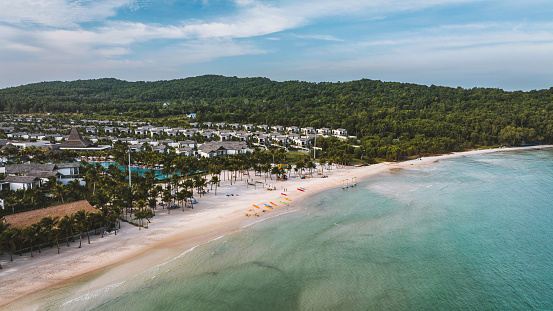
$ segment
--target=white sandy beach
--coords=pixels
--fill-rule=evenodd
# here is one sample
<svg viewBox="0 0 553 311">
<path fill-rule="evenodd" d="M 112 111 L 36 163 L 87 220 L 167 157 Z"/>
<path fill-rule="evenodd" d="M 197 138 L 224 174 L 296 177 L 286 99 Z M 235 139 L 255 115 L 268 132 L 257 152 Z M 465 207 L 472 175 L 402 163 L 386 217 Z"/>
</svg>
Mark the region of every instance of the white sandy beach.
<svg viewBox="0 0 553 311">
<path fill-rule="evenodd" d="M 553 146 L 537 146 L 539 147 L 484 149 L 425 158 L 395 163 L 383 163 L 371 166 L 334 168 L 329 171 L 325 169 L 324 174 L 329 178 L 322 178 L 314 173 L 313 178 L 302 179 L 293 177 L 284 182 L 267 179 L 267 183 L 274 185 L 277 189 L 269 192 L 258 184 L 257 189 L 247 184 L 245 178 L 232 185 L 227 181 L 222 182 L 215 195 L 213 190 L 203 197 L 195 196 L 199 203 L 192 209 L 175 209 L 168 215 L 166 209 L 158 209 L 148 229 L 139 229 L 124 222 L 117 235 L 91 236 L 91 245 L 84 238 L 82 248 L 78 250 L 78 241 L 70 244 L 72 246 L 61 245 L 61 254 L 57 255 L 57 248 L 43 250 L 41 254 L 35 253 L 32 259 L 28 253 L 23 256 L 14 256 L 14 261 L 10 263 L 8 253 L 0 257 L 3 270 L 0 270 L 0 305 L 10 309 L 22 307 L 17 302 L 6 307 L 6 304 L 47 288 L 107 267 L 117 266 L 107 278 L 90 285 L 100 287 L 123 278 L 140 270 L 169 260 L 182 251 L 207 242 L 220 236 L 246 228 L 249 224 L 269 218 L 301 206 L 302 199 L 329 188 L 342 186 L 343 180 L 356 177 L 358 182 L 363 178 L 393 169 L 424 165 L 428 165 L 438 160 L 508 150 L 549 148 Z M 276 203 L 277 207 L 269 210 L 264 204 Z M 264 176 L 255 176 L 256 181 L 265 181 Z M 35 308 L 26 301 L 25 308 Z M 289 202 L 291 206 L 283 205 L 278 201 Z M 304 192 L 297 190 L 298 186 L 304 188 Z"/>
</svg>

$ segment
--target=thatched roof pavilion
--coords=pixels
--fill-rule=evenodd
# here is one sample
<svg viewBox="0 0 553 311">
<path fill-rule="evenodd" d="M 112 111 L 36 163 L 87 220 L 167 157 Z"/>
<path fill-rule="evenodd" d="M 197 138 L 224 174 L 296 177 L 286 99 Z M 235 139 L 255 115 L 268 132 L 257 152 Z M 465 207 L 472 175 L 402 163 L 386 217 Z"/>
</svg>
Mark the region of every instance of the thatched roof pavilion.
<svg viewBox="0 0 553 311">
<path fill-rule="evenodd" d="M 5 216 L 2 220 L 10 224 L 11 227 L 26 227 L 38 222 L 44 218 L 50 216 L 55 217 L 57 216 L 61 218 L 66 215 L 70 215 L 80 210 L 84 210 L 90 212 L 97 212 L 98 210 L 91 205 L 87 200 L 80 201 L 64 204 L 41 209 L 34 210 L 26 212 L 9 215 Z"/>
</svg>

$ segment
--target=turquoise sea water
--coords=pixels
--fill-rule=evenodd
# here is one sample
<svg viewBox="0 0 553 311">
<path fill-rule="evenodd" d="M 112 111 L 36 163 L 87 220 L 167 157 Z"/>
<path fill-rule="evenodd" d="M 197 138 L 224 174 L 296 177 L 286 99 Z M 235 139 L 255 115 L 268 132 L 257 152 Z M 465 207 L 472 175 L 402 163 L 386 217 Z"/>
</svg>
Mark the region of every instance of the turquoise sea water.
<svg viewBox="0 0 553 311">
<path fill-rule="evenodd" d="M 553 310 L 553 150 L 537 150 L 518 152 L 505 152 L 443 160 L 433 165 L 395 171 L 368 178 L 350 190 L 334 189 L 308 199 L 288 213 L 253 225 L 238 232 L 182 252 L 178 257 L 122 281 L 92 292 L 76 294 L 63 289 L 81 287 L 94 281 L 95 275 L 59 289 L 42 302 L 44 309 L 145 310 Z"/>
</svg>

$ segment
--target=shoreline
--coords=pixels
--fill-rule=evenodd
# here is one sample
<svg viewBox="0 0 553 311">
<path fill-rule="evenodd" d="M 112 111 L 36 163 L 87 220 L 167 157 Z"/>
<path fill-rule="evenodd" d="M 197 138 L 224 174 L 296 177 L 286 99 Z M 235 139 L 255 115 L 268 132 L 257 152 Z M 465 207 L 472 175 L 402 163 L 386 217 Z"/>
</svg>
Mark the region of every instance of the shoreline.
<svg viewBox="0 0 553 311">
<path fill-rule="evenodd" d="M 356 177 L 359 182 L 364 179 L 390 170 L 427 165 L 443 159 L 505 151 L 544 149 L 553 147 L 552 145 L 524 147 L 483 149 L 426 157 L 400 162 L 387 162 L 368 166 L 336 168 L 323 173 L 330 178 L 315 177 L 306 179 L 294 178 L 284 181 L 266 180 L 277 187 L 276 191 L 268 191 L 260 187 L 254 188 L 243 181 L 238 181 L 232 185 L 227 181 L 222 182 L 215 195 L 211 193 L 199 198 L 194 210 L 172 210 L 171 215 L 167 215 L 167 210 L 158 209 L 149 229 L 141 230 L 124 222 L 118 236 L 108 235 L 102 239 L 98 236 L 91 237 L 91 244 L 84 243 L 82 248 L 78 249 L 75 242 L 69 247 L 60 244 L 61 252 L 58 256 L 56 248 L 46 249 L 31 259 L 29 255 L 14 256 L 14 263 L 9 262 L 9 256 L 6 252 L 2 257 L 2 265 L 4 269 L 0 271 L 0 290 L 3 294 L 0 298 L 0 308 L 17 309 L 34 309 L 40 306 L 31 296 L 41 298 L 49 288 L 61 286 L 73 280 L 82 279 L 102 271 L 110 270 L 109 276 L 102 275 L 84 290 L 91 291 L 115 283 L 142 269 L 161 264 L 223 236 L 238 232 L 258 223 L 294 210 L 305 198 L 313 196 L 325 190 L 341 186 L 343 179 Z M 261 212 L 264 203 L 283 201 L 282 188 L 288 188 L 286 197 L 291 199 L 289 209 L 283 204 L 272 210 L 265 208 L 266 212 Z M 260 213 L 259 217 L 246 217 L 245 213 Z M 305 187 L 305 192 L 298 191 L 296 187 Z M 259 182 L 265 179 L 261 176 L 255 176 Z M 260 209 L 253 208 L 253 204 L 258 205 Z"/>
</svg>

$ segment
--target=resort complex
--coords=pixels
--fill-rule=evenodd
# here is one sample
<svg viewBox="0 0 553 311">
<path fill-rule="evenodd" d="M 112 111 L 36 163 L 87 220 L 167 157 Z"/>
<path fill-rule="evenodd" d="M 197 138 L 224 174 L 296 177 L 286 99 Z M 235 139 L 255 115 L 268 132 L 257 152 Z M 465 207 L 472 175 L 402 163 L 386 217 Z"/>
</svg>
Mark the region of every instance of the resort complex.
<svg viewBox="0 0 553 311">
<path fill-rule="evenodd" d="M 349 139 L 344 129 L 335 130 L 246 124 L 206 123 L 188 122 L 186 126 L 175 128 L 152 125 L 148 122 L 81 120 L 50 117 L 36 117 L 2 116 L 0 131 L 6 139 L 1 141 L 0 173 L 3 177 L 0 181 L 1 240 L 0 245 L 10 256 L 10 262 L 3 265 L 11 267 L 15 255 L 29 254 L 34 257 L 33 250 L 55 245 L 68 244 L 78 238 L 81 249 L 83 236 L 87 236 L 90 244 L 90 233 L 103 236 L 110 233 L 116 234 L 121 227 L 121 221 L 146 229 L 153 218 L 176 209 L 185 210 L 192 209 L 207 196 L 233 197 L 241 191 L 233 190 L 222 193 L 219 187 L 243 185 L 247 188 L 282 192 L 282 198 L 263 203 L 253 202 L 243 215 L 259 217 L 263 213 L 291 203 L 291 197 L 286 197 L 284 181 L 294 178 L 301 180 L 317 177 L 326 177 L 325 169 L 329 170 L 339 160 L 319 158 L 318 165 L 314 158 L 317 138 Z M 298 153 L 291 164 L 285 155 L 289 150 Z"/>
</svg>

